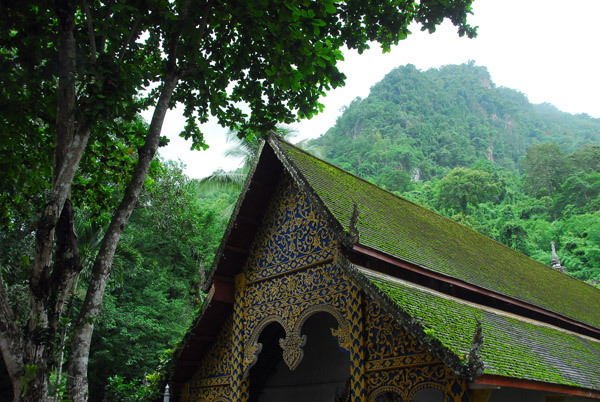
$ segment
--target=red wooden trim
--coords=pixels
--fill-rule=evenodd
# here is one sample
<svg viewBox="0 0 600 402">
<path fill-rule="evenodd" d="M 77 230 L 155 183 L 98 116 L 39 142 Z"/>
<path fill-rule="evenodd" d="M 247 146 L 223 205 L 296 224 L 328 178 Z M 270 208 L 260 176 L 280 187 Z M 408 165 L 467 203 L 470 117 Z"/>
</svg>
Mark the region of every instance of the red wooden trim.
<svg viewBox="0 0 600 402">
<path fill-rule="evenodd" d="M 403 261 L 389 255 L 360 244 L 353 245 L 353 250 L 360 253 L 422 275 L 471 291 L 509 303 L 559 320 L 595 333 L 600 337 L 600 329 L 594 327 L 577 321 L 559 314 L 513 298 L 497 293 L 449 276 L 423 268 L 409 262 Z"/>
<path fill-rule="evenodd" d="M 564 394 L 578 396 L 582 396 L 595 399 L 600 399 L 600 391 L 596 390 L 592 390 L 563 385 L 552 384 L 536 381 L 524 379 L 519 379 L 494 375 L 485 375 L 474 381 L 474 383 L 494 386 L 518 388 L 542 391 Z"/>
</svg>

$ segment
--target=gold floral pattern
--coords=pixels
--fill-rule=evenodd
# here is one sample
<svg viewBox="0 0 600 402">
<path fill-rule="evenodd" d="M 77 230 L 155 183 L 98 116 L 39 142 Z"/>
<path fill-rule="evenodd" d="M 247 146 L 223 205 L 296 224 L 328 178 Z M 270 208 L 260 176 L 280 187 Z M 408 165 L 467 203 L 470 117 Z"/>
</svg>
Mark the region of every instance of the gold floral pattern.
<svg viewBox="0 0 600 402">
<path fill-rule="evenodd" d="M 304 267 L 323 260 L 332 257 L 335 245 L 333 233 L 328 229 L 326 221 L 318 214 L 305 195 L 293 182 L 290 177 L 285 177 L 281 182 L 265 214 L 264 222 L 257 235 L 257 239 L 248 259 L 247 266 L 252 268 L 248 270 L 248 281 L 252 282 L 265 279 L 288 271 Z"/>
<path fill-rule="evenodd" d="M 285 362 L 292 371 L 302 360 L 306 337 L 302 335 L 302 327 L 308 318 L 318 312 L 327 312 L 336 318 L 338 326 L 330 331 L 341 347 L 350 353 L 350 399 L 354 401 L 371 401 L 384 392 L 396 392 L 406 401 L 411 400 L 416 392 L 425 387 L 438 388 L 444 393 L 446 402 L 468 402 L 466 384 L 438 361 L 409 334 L 378 304 L 366 298 L 358 286 L 352 283 L 336 263 L 334 258 L 337 242 L 322 216 L 312 207 L 310 201 L 289 178 L 283 178 L 268 208 L 241 273 L 236 278 L 236 289 L 233 316 L 227 323 L 214 346 L 206 356 L 192 380 L 184 389 L 182 401 L 239 402 L 248 400 L 249 371 L 260 356 L 262 346 L 258 341 L 261 332 L 269 325 L 276 322 L 283 328 L 285 335 L 279 342 Z"/>
<path fill-rule="evenodd" d="M 375 302 L 368 300 L 366 304 L 366 313 L 365 324 L 367 336 L 366 359 L 365 365 L 367 374 L 368 401 L 374 401 L 380 395 L 387 392 L 393 392 L 399 395 L 404 401 L 411 401 L 415 393 L 424 388 L 432 388 L 442 390 L 446 402 L 468 402 L 469 398 L 465 381 L 458 378 L 452 371 L 437 360 L 412 336 L 407 332 L 383 309 Z"/>
<path fill-rule="evenodd" d="M 296 332 L 292 332 L 287 334 L 285 338 L 279 340 L 279 343 L 283 351 L 283 359 L 291 371 L 295 369 L 301 361 L 304 353 L 302 348 L 306 345 L 306 335 L 300 335 Z"/>
<path fill-rule="evenodd" d="M 232 360 L 231 340 L 233 333 L 233 318 L 231 315 L 226 321 L 216 341 L 203 358 L 202 363 L 196 371 L 187 387 L 182 392 L 182 401 L 199 401 L 216 402 L 218 397 L 227 397 L 221 390 L 230 389 Z"/>
</svg>

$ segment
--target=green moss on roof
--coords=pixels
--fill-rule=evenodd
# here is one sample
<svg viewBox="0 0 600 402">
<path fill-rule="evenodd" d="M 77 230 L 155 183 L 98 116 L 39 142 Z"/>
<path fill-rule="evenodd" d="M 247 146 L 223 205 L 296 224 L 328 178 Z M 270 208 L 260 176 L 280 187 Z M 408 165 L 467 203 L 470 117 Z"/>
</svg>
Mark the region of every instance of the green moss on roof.
<svg viewBox="0 0 600 402">
<path fill-rule="evenodd" d="M 462 356 L 468 354 L 477 319 L 481 322 L 484 338 L 481 357 L 485 364 L 485 373 L 490 374 L 580 387 L 590 389 L 600 389 L 600 343 L 562 330 L 490 311 L 430 291 L 415 287 L 405 282 L 385 278 L 377 276 L 368 278 L 401 309 L 427 328 L 427 332 L 436 338 L 457 355 Z"/>
<path fill-rule="evenodd" d="M 299 171 L 337 221 L 345 228 L 349 226 L 354 203 L 358 206 L 359 213 L 358 228 L 361 244 L 428 269 L 551 311 L 600 329 L 600 291 L 576 279 L 552 269 L 470 229 L 382 189 L 334 166 L 312 156 L 287 143 L 278 143 L 295 169 Z"/>
</svg>

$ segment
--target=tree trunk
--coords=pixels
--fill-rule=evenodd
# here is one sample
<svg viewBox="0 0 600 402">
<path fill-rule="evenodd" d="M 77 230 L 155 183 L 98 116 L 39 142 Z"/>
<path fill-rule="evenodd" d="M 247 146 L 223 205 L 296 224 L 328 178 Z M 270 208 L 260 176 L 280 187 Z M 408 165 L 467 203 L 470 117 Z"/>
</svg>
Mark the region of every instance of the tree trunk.
<svg viewBox="0 0 600 402">
<path fill-rule="evenodd" d="M 0 306 L 2 310 L 0 321 L 0 345 L 13 387 L 15 401 L 46 401 L 48 394 L 49 374 L 56 362 L 55 336 L 64 305 L 65 297 L 72 284 L 73 275 L 80 270 L 77 251 L 77 240 L 73 231 L 73 211 L 69 199 L 72 182 L 90 134 L 89 125 L 81 121 L 75 131 L 76 40 L 73 33 L 75 26 L 75 6 L 72 0 L 56 0 L 56 12 L 58 19 L 59 52 L 58 57 L 59 68 L 55 148 L 52 187 L 48 201 L 42 210 L 36 231 L 35 255 L 30 275 L 30 317 L 23 335 L 17 326 L 5 293 L 4 284 L 0 282 Z"/>
<path fill-rule="evenodd" d="M 76 402 L 88 401 L 88 385 L 87 372 L 90 346 L 95 322 L 101 311 L 104 293 L 111 271 L 113 259 L 119 239 L 137 202 L 152 160 L 158 148 L 162 127 L 171 97 L 178 81 L 178 76 L 174 73 L 168 73 L 149 128 L 144 146 L 139 150 L 139 158 L 133 174 L 132 179 L 127 188 L 123 199 L 111 221 L 92 269 L 92 276 L 83 305 L 76 323 L 76 331 L 71 341 L 68 365 L 68 374 L 67 388 L 71 398 Z"/>
<path fill-rule="evenodd" d="M 19 379 L 23 374 L 23 339 L 19 329 L 16 324 L 14 313 L 10 306 L 4 282 L 0 272 L 0 347 L 7 371 L 11 381 L 14 397 L 13 401 L 17 401 L 20 394 L 20 384 Z"/>
</svg>

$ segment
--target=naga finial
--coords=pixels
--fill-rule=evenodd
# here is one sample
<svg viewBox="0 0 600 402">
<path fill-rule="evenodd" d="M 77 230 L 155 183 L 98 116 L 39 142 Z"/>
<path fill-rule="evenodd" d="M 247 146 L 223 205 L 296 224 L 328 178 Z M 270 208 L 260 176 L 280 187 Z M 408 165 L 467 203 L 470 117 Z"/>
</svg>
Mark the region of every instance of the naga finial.
<svg viewBox="0 0 600 402">
<path fill-rule="evenodd" d="M 555 242 L 551 241 L 552 252 L 551 267 L 559 271 L 564 273 L 565 272 L 565 268 L 561 263 L 557 254 L 556 249 Z"/>
</svg>

